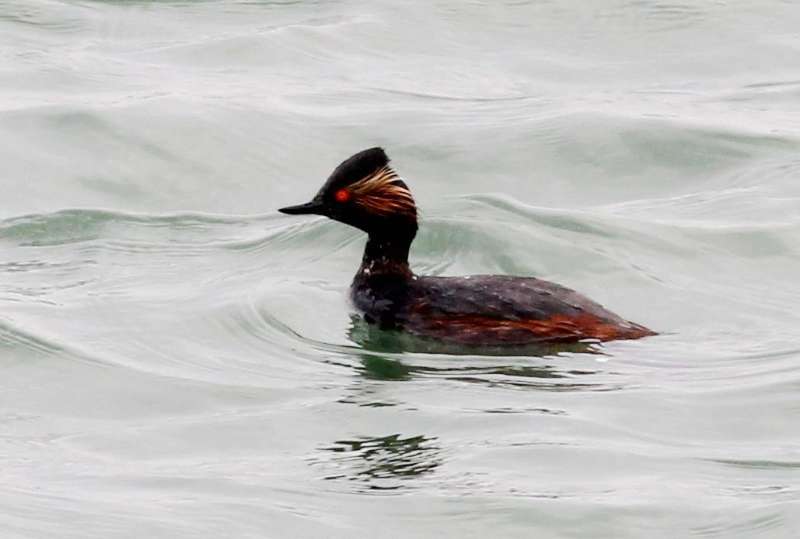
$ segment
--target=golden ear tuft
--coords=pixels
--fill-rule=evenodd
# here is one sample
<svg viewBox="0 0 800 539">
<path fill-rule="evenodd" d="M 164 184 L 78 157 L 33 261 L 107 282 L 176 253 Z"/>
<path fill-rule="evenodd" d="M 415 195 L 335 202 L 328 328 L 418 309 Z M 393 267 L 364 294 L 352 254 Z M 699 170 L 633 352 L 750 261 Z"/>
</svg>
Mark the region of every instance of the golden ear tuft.
<svg viewBox="0 0 800 539">
<path fill-rule="evenodd" d="M 416 219 L 416 207 L 411 193 L 393 169 L 387 165 L 372 174 L 353 184 L 349 188 L 353 195 L 354 202 L 369 212 L 377 215 L 386 216 L 396 214 Z"/>
</svg>

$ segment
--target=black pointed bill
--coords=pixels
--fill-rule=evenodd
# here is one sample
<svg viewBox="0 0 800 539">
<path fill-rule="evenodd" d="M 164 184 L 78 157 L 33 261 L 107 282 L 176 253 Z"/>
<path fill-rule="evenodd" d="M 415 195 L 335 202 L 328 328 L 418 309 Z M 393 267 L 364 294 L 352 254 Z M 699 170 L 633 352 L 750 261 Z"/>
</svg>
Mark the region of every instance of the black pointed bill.
<svg viewBox="0 0 800 539">
<path fill-rule="evenodd" d="M 307 203 L 298 205 L 281 208 L 278 211 L 285 214 L 294 215 L 315 214 L 322 215 L 324 208 L 323 204 L 317 201 L 312 201 Z"/>
</svg>

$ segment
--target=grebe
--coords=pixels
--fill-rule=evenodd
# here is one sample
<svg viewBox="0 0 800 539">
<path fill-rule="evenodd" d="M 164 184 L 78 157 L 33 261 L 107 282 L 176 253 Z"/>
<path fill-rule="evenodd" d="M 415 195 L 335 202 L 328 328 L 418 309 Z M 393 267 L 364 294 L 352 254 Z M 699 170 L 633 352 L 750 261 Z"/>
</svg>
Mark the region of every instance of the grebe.
<svg viewBox="0 0 800 539">
<path fill-rule="evenodd" d="M 318 214 L 355 227 L 367 233 L 368 237 L 362 261 L 350 288 L 351 299 L 366 321 L 383 329 L 401 330 L 419 337 L 432 338 L 445 343 L 480 346 L 513 346 L 543 343 L 567 343 L 588 340 L 638 339 L 656 333 L 643 326 L 627 321 L 573 290 L 538 278 L 497 275 L 477 275 L 465 277 L 416 276 L 410 269 L 408 260 L 409 250 L 418 230 L 416 205 L 408 187 L 389 165 L 389 159 L 382 148 L 371 148 L 353 155 L 338 166 L 311 202 L 279 209 L 284 214 Z"/>
</svg>

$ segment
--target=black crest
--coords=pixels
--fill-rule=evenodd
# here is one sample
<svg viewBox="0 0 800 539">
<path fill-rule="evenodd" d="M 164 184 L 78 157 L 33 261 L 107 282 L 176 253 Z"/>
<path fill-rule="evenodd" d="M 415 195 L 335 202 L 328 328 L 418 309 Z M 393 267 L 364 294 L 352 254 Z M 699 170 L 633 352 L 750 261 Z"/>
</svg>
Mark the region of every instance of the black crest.
<svg viewBox="0 0 800 539">
<path fill-rule="evenodd" d="M 387 165 L 390 161 L 384 150 L 379 147 L 369 148 L 353 155 L 344 161 L 332 172 L 327 181 L 325 188 L 336 188 L 343 187 L 361 180 Z"/>
</svg>

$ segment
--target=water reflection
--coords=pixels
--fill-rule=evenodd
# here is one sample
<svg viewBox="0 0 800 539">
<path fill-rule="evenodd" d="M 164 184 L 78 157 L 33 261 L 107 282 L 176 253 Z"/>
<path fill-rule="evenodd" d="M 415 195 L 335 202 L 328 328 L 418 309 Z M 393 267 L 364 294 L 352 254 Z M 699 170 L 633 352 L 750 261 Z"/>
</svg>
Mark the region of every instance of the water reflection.
<svg viewBox="0 0 800 539">
<path fill-rule="evenodd" d="M 351 440 L 339 440 L 321 450 L 329 454 L 331 458 L 317 462 L 336 469 L 336 472 L 326 476 L 327 480 L 343 480 L 358 481 L 366 490 L 395 490 L 408 486 L 407 481 L 432 472 L 442 463 L 441 449 L 434 438 L 421 435 L 404 437 L 398 433 L 381 437 L 363 437 Z"/>
<path fill-rule="evenodd" d="M 597 354 L 601 353 L 596 342 L 564 343 L 541 343 L 522 346 L 470 346 L 459 344 L 443 343 L 437 340 L 418 337 L 399 331 L 382 330 L 373 325 L 369 324 L 360 317 L 353 315 L 348 333 L 349 340 L 366 350 L 379 352 L 394 353 L 404 352 L 455 355 L 519 356 L 538 357 L 555 356 L 566 353 L 580 353 Z"/>
<path fill-rule="evenodd" d="M 348 334 L 352 341 L 361 348 L 355 355 L 356 363 L 336 362 L 341 366 L 355 367 L 361 378 L 339 402 L 361 406 L 395 406 L 403 403 L 387 397 L 380 384 L 373 384 L 368 382 L 398 382 L 419 381 L 433 377 L 459 383 L 479 384 L 491 387 L 562 392 L 571 391 L 608 391 L 624 388 L 625 382 L 619 374 L 602 367 L 592 356 L 605 356 L 603 352 L 590 342 L 568 345 L 545 345 L 510 350 L 469 348 L 446 345 L 417 338 L 395 331 L 380 330 L 366 323 L 359 317 L 353 316 Z"/>
<path fill-rule="evenodd" d="M 413 368 L 398 360 L 378 355 L 361 354 L 361 371 L 363 376 L 370 379 L 381 380 L 405 380 L 410 379 Z"/>
<path fill-rule="evenodd" d="M 622 388 L 622 384 L 615 380 L 613 382 L 606 377 L 615 375 L 611 372 L 585 369 L 581 370 L 564 368 L 554 364 L 531 364 L 522 358 L 509 357 L 501 364 L 486 365 L 486 358 L 462 358 L 457 365 L 443 357 L 440 364 L 436 364 L 437 359 L 423 358 L 424 364 L 419 358 L 409 357 L 407 361 L 385 354 L 362 352 L 359 356 L 360 362 L 357 368 L 365 379 L 384 381 L 406 381 L 427 377 L 440 377 L 452 381 L 516 388 L 525 388 L 552 391 L 577 391 L 581 390 L 606 391 Z M 599 375 L 605 375 L 603 379 L 599 380 Z"/>
</svg>

